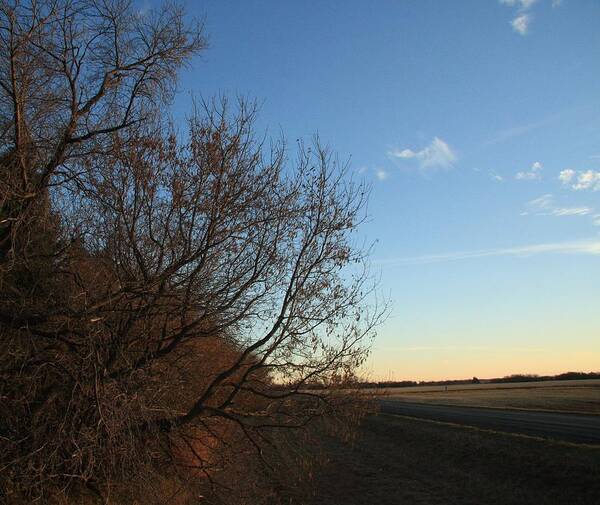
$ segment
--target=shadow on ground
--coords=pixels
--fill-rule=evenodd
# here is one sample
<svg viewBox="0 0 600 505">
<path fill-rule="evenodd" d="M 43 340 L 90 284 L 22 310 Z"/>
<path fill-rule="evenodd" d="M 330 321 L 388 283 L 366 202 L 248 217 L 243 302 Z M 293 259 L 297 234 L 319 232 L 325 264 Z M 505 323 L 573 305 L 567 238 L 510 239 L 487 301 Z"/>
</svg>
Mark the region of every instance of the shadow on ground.
<svg viewBox="0 0 600 505">
<path fill-rule="evenodd" d="M 330 462 L 314 481 L 311 505 L 405 504 L 409 505 L 466 504 L 479 505 L 542 504 L 597 505 L 600 501 L 600 447 L 578 446 L 394 416 L 381 414 L 365 420 L 359 439 L 352 446 L 329 438 L 324 443 Z"/>
</svg>

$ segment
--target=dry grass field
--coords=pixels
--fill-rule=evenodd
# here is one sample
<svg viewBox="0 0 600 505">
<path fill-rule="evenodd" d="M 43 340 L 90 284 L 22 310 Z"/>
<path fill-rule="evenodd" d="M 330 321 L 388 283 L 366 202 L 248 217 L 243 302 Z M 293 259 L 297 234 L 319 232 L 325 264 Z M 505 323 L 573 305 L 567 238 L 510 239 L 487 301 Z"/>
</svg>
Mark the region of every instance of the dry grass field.
<svg viewBox="0 0 600 505">
<path fill-rule="evenodd" d="M 361 435 L 354 445 L 343 444 L 333 439 L 327 441 L 326 448 L 330 463 L 315 479 L 312 486 L 312 501 L 290 497 L 290 503 L 317 505 L 360 505 L 367 504 L 390 505 L 597 505 L 600 501 L 600 447 L 579 446 L 389 415 L 380 414 L 369 417 L 364 424 Z"/>
<path fill-rule="evenodd" d="M 392 505 L 594 505 L 600 504 L 600 446 L 579 445 L 386 414 L 378 414 L 367 417 L 355 443 L 349 444 L 325 437 L 323 449 L 329 462 L 323 471 L 316 474 L 310 487 L 310 500 L 305 496 L 290 496 L 289 504 L 324 505 L 361 505 L 365 504 Z M 421 387 L 378 390 L 376 395 L 413 402 L 523 409 L 536 409 L 600 414 L 600 381 L 554 381 L 534 383 L 466 385 L 449 387 Z"/>
<path fill-rule="evenodd" d="M 533 382 L 506 384 L 489 384 L 448 386 L 447 392 L 443 386 L 432 386 L 382 389 L 379 394 L 387 398 L 408 401 L 447 405 L 479 406 L 500 408 L 544 410 L 600 414 L 600 380 L 582 380 L 580 381 L 559 381 Z"/>
</svg>

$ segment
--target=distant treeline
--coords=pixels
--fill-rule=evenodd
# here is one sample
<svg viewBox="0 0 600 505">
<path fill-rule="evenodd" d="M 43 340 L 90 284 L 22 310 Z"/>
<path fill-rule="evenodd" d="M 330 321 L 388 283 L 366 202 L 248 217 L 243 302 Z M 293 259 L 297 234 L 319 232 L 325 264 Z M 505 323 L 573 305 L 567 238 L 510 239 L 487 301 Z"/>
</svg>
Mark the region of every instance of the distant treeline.
<svg viewBox="0 0 600 505">
<path fill-rule="evenodd" d="M 362 381 L 356 383 L 356 388 L 392 388 L 422 386 L 441 386 L 454 385 L 477 384 L 511 383 L 522 382 L 533 382 L 563 380 L 600 379 L 600 372 L 568 372 L 552 376 L 542 376 L 535 374 L 514 374 L 499 378 L 483 379 L 479 379 L 475 377 L 468 379 L 433 381 L 413 381 L 409 380 L 397 381 L 380 381 L 376 382 Z M 324 389 L 329 387 L 325 384 L 316 383 L 306 384 L 306 389 Z"/>
</svg>

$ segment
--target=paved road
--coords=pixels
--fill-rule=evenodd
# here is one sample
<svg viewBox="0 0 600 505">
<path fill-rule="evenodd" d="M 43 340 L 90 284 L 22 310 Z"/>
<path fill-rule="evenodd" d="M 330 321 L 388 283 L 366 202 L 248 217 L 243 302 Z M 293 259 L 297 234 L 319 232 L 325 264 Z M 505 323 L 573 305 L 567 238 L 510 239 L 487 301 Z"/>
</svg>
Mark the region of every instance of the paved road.
<svg viewBox="0 0 600 505">
<path fill-rule="evenodd" d="M 600 416 L 513 410 L 508 410 L 472 407 L 451 406 L 404 402 L 400 400 L 380 400 L 381 411 L 385 413 L 398 414 L 413 417 L 460 424 L 506 432 L 525 434 L 559 440 L 579 443 L 600 444 Z"/>
</svg>

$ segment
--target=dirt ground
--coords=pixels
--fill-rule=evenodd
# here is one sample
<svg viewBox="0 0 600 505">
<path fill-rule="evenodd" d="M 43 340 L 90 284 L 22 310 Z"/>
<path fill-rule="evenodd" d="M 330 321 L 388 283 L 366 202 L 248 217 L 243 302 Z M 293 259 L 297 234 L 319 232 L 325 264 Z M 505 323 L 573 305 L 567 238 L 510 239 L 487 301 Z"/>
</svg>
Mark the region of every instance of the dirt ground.
<svg viewBox="0 0 600 505">
<path fill-rule="evenodd" d="M 313 480 L 311 501 L 302 500 L 308 505 L 404 504 L 409 505 L 484 505 L 488 504 L 507 505 L 525 504 L 596 505 L 600 503 L 600 447 L 578 446 L 451 425 L 381 414 L 369 417 L 364 423 L 360 437 L 354 445 L 343 444 L 333 439 L 326 440 L 325 449 L 329 457 L 329 465 Z M 291 498 L 290 503 L 298 503 Z"/>
</svg>

